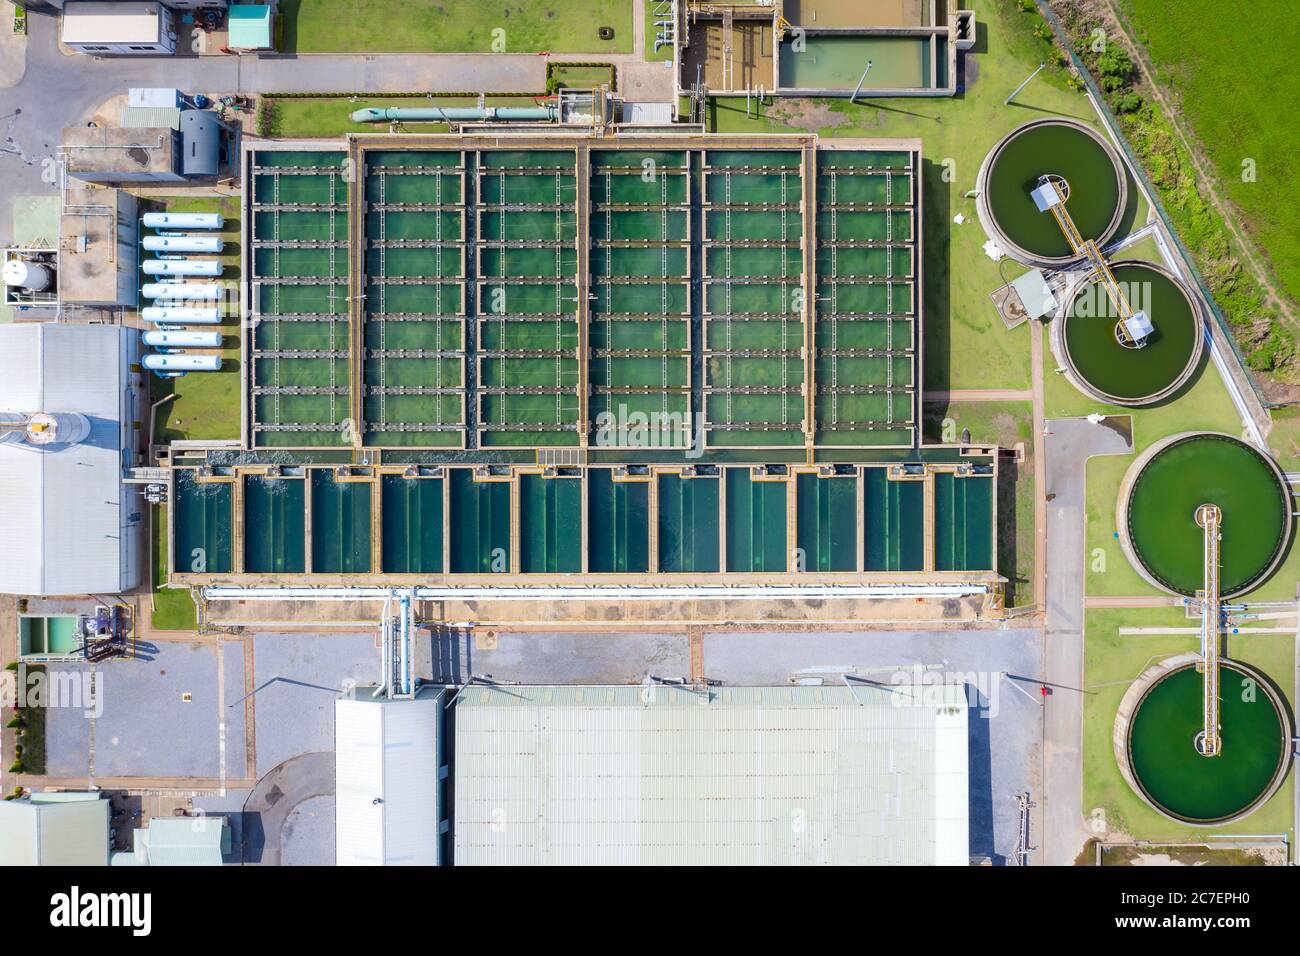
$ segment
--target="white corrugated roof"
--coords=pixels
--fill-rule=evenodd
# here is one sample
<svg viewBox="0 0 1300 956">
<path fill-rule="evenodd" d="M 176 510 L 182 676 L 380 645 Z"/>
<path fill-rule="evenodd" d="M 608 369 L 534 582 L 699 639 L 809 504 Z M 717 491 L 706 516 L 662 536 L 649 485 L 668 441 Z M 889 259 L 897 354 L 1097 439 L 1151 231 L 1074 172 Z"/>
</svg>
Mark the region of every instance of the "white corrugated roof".
<svg viewBox="0 0 1300 956">
<path fill-rule="evenodd" d="M 51 323 L 0 325 L 0 412 L 78 412 L 90 419 L 90 435 L 80 444 L 41 451 L 24 443 L 0 444 L 0 586 L 0 593 L 51 595 L 118 592 L 134 581 L 134 570 L 125 559 L 128 517 L 121 462 L 124 350 L 133 331 L 116 326 Z"/>
<path fill-rule="evenodd" d="M 371 688 L 361 688 L 351 697 L 337 699 L 335 715 L 336 803 L 336 865 L 435 865 L 441 860 L 439 826 L 442 817 L 439 786 L 439 749 L 444 692 L 430 689 L 411 700 L 391 700 L 371 697 Z"/>
<path fill-rule="evenodd" d="M 677 687 L 468 687 L 455 704 L 455 864 L 620 864 L 886 864 L 969 864 L 967 706 L 962 687 L 907 688 L 835 687 L 730 688 L 703 693 Z"/>
<path fill-rule="evenodd" d="M 87 793 L 83 799 L 47 803 L 25 799 L 0 802 L 0 866 L 104 866 L 108 865 L 109 801 Z"/>
</svg>

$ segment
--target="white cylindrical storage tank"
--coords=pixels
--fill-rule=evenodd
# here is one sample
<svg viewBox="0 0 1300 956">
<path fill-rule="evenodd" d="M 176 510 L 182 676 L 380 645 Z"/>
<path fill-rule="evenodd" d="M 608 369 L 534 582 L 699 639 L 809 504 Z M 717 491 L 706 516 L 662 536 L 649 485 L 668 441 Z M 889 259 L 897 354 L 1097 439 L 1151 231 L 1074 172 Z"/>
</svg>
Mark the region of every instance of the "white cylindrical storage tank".
<svg viewBox="0 0 1300 956">
<path fill-rule="evenodd" d="M 24 439 L 26 431 L 27 416 L 21 413 L 14 412 L 0 411 L 0 444 L 20 444 Z"/>
<path fill-rule="evenodd" d="M 216 331 L 160 330 L 151 330 L 144 332 L 142 338 L 145 345 L 157 348 L 211 348 L 220 347 L 222 340 L 222 333 Z"/>
<path fill-rule="evenodd" d="M 208 301 L 220 300 L 223 287 L 215 283 L 163 282 L 165 283 L 147 283 L 141 286 L 141 294 L 147 299 L 173 300 Z"/>
<path fill-rule="evenodd" d="M 165 260 L 148 260 L 144 262 L 142 267 L 144 272 L 149 275 L 197 276 L 208 277 L 216 277 L 221 275 L 223 267 L 219 259 L 167 259 Z"/>
<path fill-rule="evenodd" d="M 219 236 L 204 235 L 188 236 L 169 236 L 147 235 L 142 240 L 143 248 L 147 251 L 156 251 L 186 253 L 220 253 L 224 247 L 224 240 Z"/>
<path fill-rule="evenodd" d="M 5 262 L 2 272 L 4 284 L 34 292 L 44 292 L 52 287 L 54 279 L 53 270 L 42 264 L 22 260 L 12 259 Z"/>
<path fill-rule="evenodd" d="M 36 413 L 29 418 L 26 430 L 26 439 L 28 443 L 38 447 L 59 444 L 75 444 L 84 440 L 90 433 L 90 424 L 87 416 L 74 412 L 62 412 L 58 413 Z"/>
<path fill-rule="evenodd" d="M 219 324 L 221 320 L 219 309 L 212 307 L 187 307 L 166 305 L 168 306 L 148 306 L 141 310 L 141 318 L 150 322 L 200 324 L 208 325 Z"/>
<path fill-rule="evenodd" d="M 143 217 L 143 225 L 148 228 L 159 229 L 220 229 L 224 227 L 224 217 L 218 213 L 146 213 Z"/>
<path fill-rule="evenodd" d="M 215 371 L 221 369 L 222 361 L 219 355 L 197 354 L 164 354 L 153 353 L 143 356 L 142 363 L 146 369 L 158 371 Z"/>
</svg>

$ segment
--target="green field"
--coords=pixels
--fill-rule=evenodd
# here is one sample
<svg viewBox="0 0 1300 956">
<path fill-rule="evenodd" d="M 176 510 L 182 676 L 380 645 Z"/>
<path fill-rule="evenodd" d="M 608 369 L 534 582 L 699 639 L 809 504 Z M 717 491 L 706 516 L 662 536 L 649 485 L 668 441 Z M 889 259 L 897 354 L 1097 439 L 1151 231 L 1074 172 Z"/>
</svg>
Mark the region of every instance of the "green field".
<svg viewBox="0 0 1300 956">
<path fill-rule="evenodd" d="M 543 51 L 562 53 L 630 53 L 633 39 L 632 4 L 624 0 L 577 0 L 494 4 L 473 0 L 281 0 L 281 51 L 301 53 L 535 53 Z M 604 25 L 616 31 L 613 40 L 600 40 L 597 30 Z M 493 45 L 495 37 L 504 37 L 504 47 Z"/>
<path fill-rule="evenodd" d="M 1295 123 L 1284 116 L 1293 108 L 1299 86 L 1293 60 L 1300 45 L 1300 21 L 1282 5 L 1259 3 L 1234 6 L 1230 19 L 1222 19 L 1222 4 L 1209 0 L 1119 0 L 1137 40 L 1144 44 L 1158 71 L 1157 80 L 1176 95 L 1181 116 L 1201 142 L 1227 197 L 1241 210 L 1253 239 L 1271 262 L 1277 278 L 1292 301 L 1300 300 L 1300 231 L 1294 227 L 1300 216 L 1300 169 L 1293 160 L 1300 143 Z M 1254 161 L 1257 181 L 1243 181 L 1243 161 Z"/>
</svg>

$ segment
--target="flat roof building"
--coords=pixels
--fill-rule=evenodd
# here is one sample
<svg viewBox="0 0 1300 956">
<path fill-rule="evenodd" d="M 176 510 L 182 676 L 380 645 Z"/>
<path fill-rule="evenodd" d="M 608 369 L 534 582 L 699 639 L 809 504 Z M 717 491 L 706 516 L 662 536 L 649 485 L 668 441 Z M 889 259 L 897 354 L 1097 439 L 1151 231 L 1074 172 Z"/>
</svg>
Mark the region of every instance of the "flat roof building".
<svg viewBox="0 0 1300 956">
<path fill-rule="evenodd" d="M 373 697 L 373 687 L 362 687 L 335 701 L 336 819 L 336 865 L 435 865 L 442 862 L 440 824 L 444 815 L 440 781 L 444 691 L 439 688 L 425 688 L 412 699 Z"/>
<path fill-rule="evenodd" d="M 176 48 L 176 33 L 171 12 L 160 2 L 68 2 L 63 6 L 61 38 L 62 43 L 78 52 L 96 55 L 141 55 L 174 53 Z"/>
<path fill-rule="evenodd" d="M 458 865 L 669 865 L 842 864 L 877 865 L 968 865 L 968 715 L 964 687 L 852 687 L 697 688 L 660 686 L 468 687 L 454 704 L 454 862 Z"/>
<path fill-rule="evenodd" d="M 61 140 L 68 175 L 84 181 L 100 184 L 178 182 L 186 181 L 180 171 L 180 140 L 176 130 L 165 127 L 82 127 L 64 128 Z"/>
<path fill-rule="evenodd" d="M 0 866 L 103 866 L 108 865 L 110 805 L 96 793 L 61 792 L 57 793 L 34 793 L 29 797 L 0 801 Z"/>
<path fill-rule="evenodd" d="M 136 487 L 123 483 L 124 452 L 134 441 L 135 404 L 143 387 L 129 368 L 138 359 L 139 339 L 135 330 L 118 326 L 48 323 L 0 325 L 0 485 L 0 522 L 6 530 L 0 545 L 0 593 L 31 595 L 116 594 L 138 585 L 143 510 Z M 22 431 L 54 439 L 41 445 L 23 437 Z M 35 419 L 41 430 L 32 432 L 29 423 Z"/>
</svg>

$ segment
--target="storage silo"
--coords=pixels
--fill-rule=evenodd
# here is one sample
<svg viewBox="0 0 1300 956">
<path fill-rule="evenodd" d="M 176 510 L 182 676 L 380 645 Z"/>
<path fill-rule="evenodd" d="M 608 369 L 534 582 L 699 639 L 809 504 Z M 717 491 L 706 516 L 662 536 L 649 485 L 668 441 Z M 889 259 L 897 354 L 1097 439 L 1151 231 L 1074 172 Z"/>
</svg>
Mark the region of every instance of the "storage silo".
<svg viewBox="0 0 1300 956">
<path fill-rule="evenodd" d="M 143 263 L 142 268 L 143 272 L 148 275 L 193 276 L 216 277 L 221 275 L 223 268 L 222 261 L 214 259 L 163 259 L 159 260 L 149 260 Z"/>
<path fill-rule="evenodd" d="M 17 259 L 12 259 L 5 262 L 3 268 L 3 281 L 5 285 L 22 289 L 32 292 L 47 292 L 53 285 L 54 277 L 53 270 L 43 264 Z"/>
<path fill-rule="evenodd" d="M 224 247 L 224 240 L 219 236 L 204 235 L 160 236 L 149 235 L 144 237 L 142 241 L 143 248 L 147 251 L 158 252 L 193 253 L 201 252 L 210 253 L 221 253 Z"/>
<path fill-rule="evenodd" d="M 184 213 L 154 212 L 143 215 L 143 225 L 148 228 L 159 229 L 220 229 L 224 227 L 224 217 L 219 213 Z"/>
<path fill-rule="evenodd" d="M 89 435 L 90 429 L 89 419 L 84 414 L 72 412 L 46 413 L 42 412 L 33 414 L 28 418 L 25 437 L 28 443 L 38 447 L 59 444 L 69 445 L 80 443 Z"/>
<path fill-rule="evenodd" d="M 221 125 L 215 112 L 202 110 L 184 110 L 180 116 L 180 130 L 182 145 L 182 174 L 186 176 L 205 177 L 214 177 L 218 175 L 220 156 L 220 135 Z"/>
</svg>

